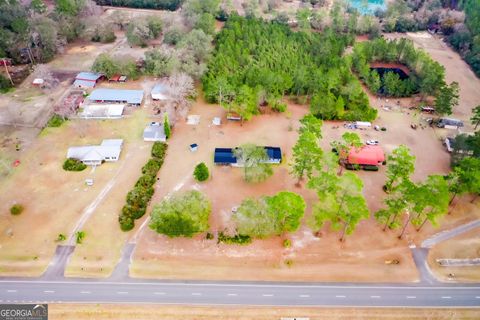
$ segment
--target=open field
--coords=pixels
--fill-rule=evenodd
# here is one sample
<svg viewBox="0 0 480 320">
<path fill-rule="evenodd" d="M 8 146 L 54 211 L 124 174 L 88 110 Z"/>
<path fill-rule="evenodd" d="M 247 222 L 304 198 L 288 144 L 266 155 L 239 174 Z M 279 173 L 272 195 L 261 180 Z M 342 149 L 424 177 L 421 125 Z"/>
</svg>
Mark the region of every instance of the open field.
<svg viewBox="0 0 480 320">
<path fill-rule="evenodd" d="M 374 220 L 362 222 L 352 236 L 344 243 L 338 243 L 338 235 L 323 228 L 320 237 L 316 237 L 309 228 L 309 213 L 301 229 L 290 237 L 294 246 L 288 249 L 283 248 L 281 237 L 256 241 L 248 246 L 237 246 L 218 244 L 214 240 L 196 239 L 170 239 L 156 234 L 146 227 L 141 230 L 130 275 L 141 277 L 208 279 L 324 281 L 416 281 L 418 277 L 407 243 L 421 237 L 423 233 L 410 232 L 406 240 L 400 241 L 396 238 L 397 232 L 383 233 Z M 289 103 L 288 114 L 271 114 L 258 116 L 242 126 L 237 123 L 224 123 L 219 129 L 210 125 L 212 117 L 223 115 L 224 111 L 218 107 L 206 105 L 200 99 L 192 109 L 191 114 L 200 114 L 201 124 L 195 127 L 179 122 L 174 131 L 166 161 L 159 175 L 160 181 L 153 202 L 159 202 L 165 196 L 176 190 L 200 189 L 212 200 L 213 212 L 210 223 L 212 231 L 221 231 L 233 227 L 228 223 L 232 206 L 238 205 L 245 197 L 271 194 L 286 189 L 300 193 L 306 200 L 309 212 L 315 197 L 314 193 L 304 187 L 296 188 L 294 179 L 288 174 L 288 164 L 297 135 L 298 121 L 307 111 L 307 107 Z M 372 130 L 358 131 L 363 139 L 377 138 L 388 153 L 400 144 L 407 144 L 417 157 L 417 170 L 413 179 L 422 179 L 433 173 L 447 173 L 449 166 L 449 157 L 442 147 L 437 130 L 430 128 L 414 130 L 409 128 L 410 123 L 418 121 L 418 115 L 411 114 L 409 110 L 399 107 L 389 111 L 380 109 L 378 123 L 389 128 L 385 133 Z M 242 181 L 242 169 L 213 166 L 213 151 L 215 147 L 231 147 L 252 141 L 258 144 L 281 146 L 287 161 L 274 169 L 275 174 L 265 182 L 253 186 Z M 357 172 L 365 184 L 365 195 L 372 212 L 378 209 L 384 194 L 381 188 L 385 179 L 383 167 L 379 172 Z M 323 147 L 328 150 L 330 141 L 340 138 L 345 130 L 340 123 L 326 122 L 323 128 Z M 195 163 L 205 161 L 212 171 L 212 178 L 204 184 L 198 184 L 193 179 L 192 174 Z M 188 143 L 199 142 L 199 151 L 192 154 L 188 149 Z M 396 266 L 386 265 L 385 260 L 399 259 L 401 263 Z M 372 98 L 372 104 L 378 107 L 386 102 Z M 405 101 L 400 101 L 404 106 L 409 104 Z M 438 160 L 432 163 L 432 157 Z"/>
<path fill-rule="evenodd" d="M 480 266 L 446 267 L 440 266 L 435 260 L 448 258 L 455 259 L 465 259 L 480 258 L 480 229 L 476 228 L 466 233 L 438 244 L 431 249 L 429 254 L 428 261 L 431 269 L 433 273 L 439 280 L 449 282 L 453 281 L 472 282 L 480 282 Z M 448 277 L 449 274 L 454 274 L 453 278 Z"/>
<path fill-rule="evenodd" d="M 146 120 L 141 110 L 129 118 L 120 120 L 100 121 L 74 120 L 68 122 L 61 127 L 45 129 L 28 150 L 20 157 L 21 165 L 6 179 L 0 185 L 0 228 L 0 273 L 4 275 L 22 275 L 27 276 L 40 275 L 48 264 L 57 244 L 55 240 L 59 233 L 69 234 L 88 207 L 98 196 L 100 192 L 110 183 L 116 184 L 107 195 L 107 199 L 114 202 L 115 206 L 109 210 L 110 201 L 105 204 L 99 199 L 99 210 L 94 212 L 91 220 L 97 227 L 86 225 L 86 235 L 85 246 L 94 245 L 103 247 L 105 255 L 117 243 L 120 234 L 116 218 L 122 203 L 118 199 L 126 196 L 127 190 L 121 183 L 130 184 L 138 177 L 138 172 L 149 155 L 149 146 L 141 141 L 140 137 Z M 73 145 L 96 144 L 105 138 L 125 138 L 125 144 L 120 160 L 115 163 L 107 163 L 94 170 L 88 168 L 82 172 L 67 172 L 61 168 L 68 147 Z M 10 216 L 9 207 L 16 202 L 25 205 L 25 211 L 19 216 Z M 94 178 L 96 184 L 92 187 L 86 187 L 84 183 L 85 178 Z M 108 219 L 110 227 L 100 229 L 99 226 L 105 225 L 102 219 Z M 112 244 L 108 244 L 103 236 L 109 238 Z M 92 250 L 92 255 L 96 254 L 96 250 Z M 86 255 L 88 260 L 94 257 Z M 75 263 L 75 255 L 71 263 Z"/>
<path fill-rule="evenodd" d="M 312 320 L 319 319 L 337 320 L 344 319 L 362 319 L 366 320 L 383 319 L 434 319 L 438 320 L 471 319 L 478 319 L 480 315 L 479 309 L 424 309 L 414 308 L 410 309 L 404 308 L 308 308 L 248 307 L 221 306 L 211 307 L 194 306 L 144 305 L 127 305 L 61 304 L 49 304 L 49 319 L 56 319 L 114 319 L 118 320 L 135 318 L 139 320 L 148 319 L 174 320 L 178 319 L 199 320 L 205 319 L 234 320 L 277 320 L 283 317 L 307 317 Z"/>
</svg>

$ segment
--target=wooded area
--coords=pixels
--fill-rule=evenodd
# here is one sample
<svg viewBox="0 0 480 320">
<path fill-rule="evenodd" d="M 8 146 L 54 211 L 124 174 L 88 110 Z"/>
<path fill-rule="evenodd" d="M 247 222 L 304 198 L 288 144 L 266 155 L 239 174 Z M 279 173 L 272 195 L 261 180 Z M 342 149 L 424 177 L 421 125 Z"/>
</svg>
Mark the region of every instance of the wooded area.
<svg viewBox="0 0 480 320">
<path fill-rule="evenodd" d="M 152 9 L 169 10 L 174 11 L 178 9 L 183 2 L 183 0 L 94 0 L 99 5 L 111 6 L 126 7 L 139 8 Z"/>
<path fill-rule="evenodd" d="M 423 96 L 428 96 L 435 95 L 445 83 L 445 72 L 444 67 L 432 59 L 423 51 L 415 49 L 412 41 L 403 38 L 399 40 L 388 41 L 382 38 L 379 38 L 371 41 L 356 43 L 351 56 L 352 66 L 362 80 L 373 93 L 378 93 L 382 88 L 382 95 L 398 97 L 409 96 L 419 91 Z M 381 78 L 377 71 L 370 67 L 371 62 L 397 63 L 406 66 L 410 71 L 407 79 L 401 80 L 398 75 L 392 72 L 386 72 Z"/>
<path fill-rule="evenodd" d="M 323 119 L 364 120 L 373 120 L 376 116 L 376 110 L 370 108 L 368 99 L 356 77 L 351 74 L 347 59 L 342 57 L 345 47 L 353 42 L 353 37 L 349 35 L 339 35 L 329 29 L 320 34 L 311 32 L 292 32 L 288 26 L 274 22 L 268 22 L 255 18 L 245 18 L 233 15 L 227 22 L 217 37 L 214 55 L 208 65 L 208 71 L 202 79 L 206 100 L 211 103 L 218 103 L 230 110 L 238 113 L 246 120 L 258 112 L 259 104 L 271 104 L 285 95 L 303 97 L 310 101 L 311 112 L 316 116 Z"/>
</svg>

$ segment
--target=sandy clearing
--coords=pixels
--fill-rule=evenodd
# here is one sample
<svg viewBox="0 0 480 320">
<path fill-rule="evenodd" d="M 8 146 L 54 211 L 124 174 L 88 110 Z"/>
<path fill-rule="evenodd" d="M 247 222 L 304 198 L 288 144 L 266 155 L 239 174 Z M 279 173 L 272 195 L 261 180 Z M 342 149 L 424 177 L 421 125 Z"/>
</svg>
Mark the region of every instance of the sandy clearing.
<svg viewBox="0 0 480 320">
<path fill-rule="evenodd" d="M 438 36 L 433 36 L 423 31 L 418 33 L 414 33 L 400 34 L 396 33 L 392 34 L 384 34 L 387 39 L 406 37 L 412 40 L 416 46 L 421 48 L 431 55 L 431 57 L 445 67 L 446 73 L 446 82 L 449 83 L 455 81 L 459 83 L 460 89 L 460 93 L 459 106 L 456 107 L 452 116 L 464 120 L 468 126 L 466 126 L 465 131 L 474 131 L 469 120 L 472 108 L 480 104 L 480 79 L 476 77 L 474 73 L 461 57 Z"/>
</svg>

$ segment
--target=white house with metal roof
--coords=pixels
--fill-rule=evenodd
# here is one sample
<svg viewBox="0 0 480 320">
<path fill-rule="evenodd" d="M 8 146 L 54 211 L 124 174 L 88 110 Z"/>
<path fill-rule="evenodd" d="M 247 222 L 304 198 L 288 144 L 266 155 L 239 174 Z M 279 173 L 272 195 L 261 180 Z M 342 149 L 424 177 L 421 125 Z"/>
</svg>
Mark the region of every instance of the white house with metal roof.
<svg viewBox="0 0 480 320">
<path fill-rule="evenodd" d="M 108 162 L 113 162 L 118 161 L 123 145 L 123 139 L 104 139 L 100 145 L 92 146 L 82 146 L 70 147 L 67 152 L 67 158 L 71 158 L 76 159 L 87 165 L 95 166 L 100 165 L 103 161 Z"/>
<path fill-rule="evenodd" d="M 132 90 L 114 89 L 110 89 L 100 88 L 92 91 L 88 98 L 90 101 L 100 103 L 120 103 L 138 106 L 140 106 L 143 100 L 144 92 L 143 90 Z"/>
<path fill-rule="evenodd" d="M 163 124 L 159 122 L 151 122 L 144 130 L 143 137 L 144 141 L 159 141 L 164 142 L 166 141 L 166 137 Z"/>
</svg>

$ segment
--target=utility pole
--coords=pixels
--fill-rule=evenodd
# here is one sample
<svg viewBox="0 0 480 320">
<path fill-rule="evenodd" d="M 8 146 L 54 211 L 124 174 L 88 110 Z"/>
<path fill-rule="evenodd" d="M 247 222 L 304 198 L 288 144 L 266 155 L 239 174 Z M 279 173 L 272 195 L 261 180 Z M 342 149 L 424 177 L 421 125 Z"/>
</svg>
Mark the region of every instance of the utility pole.
<svg viewBox="0 0 480 320">
<path fill-rule="evenodd" d="M 12 79 L 8 69 L 7 62 L 8 60 L 6 58 L 2 58 L 2 61 L 4 65 L 6 72 L 10 81 L 12 85 L 13 87 L 14 85 L 14 83 Z"/>
</svg>

